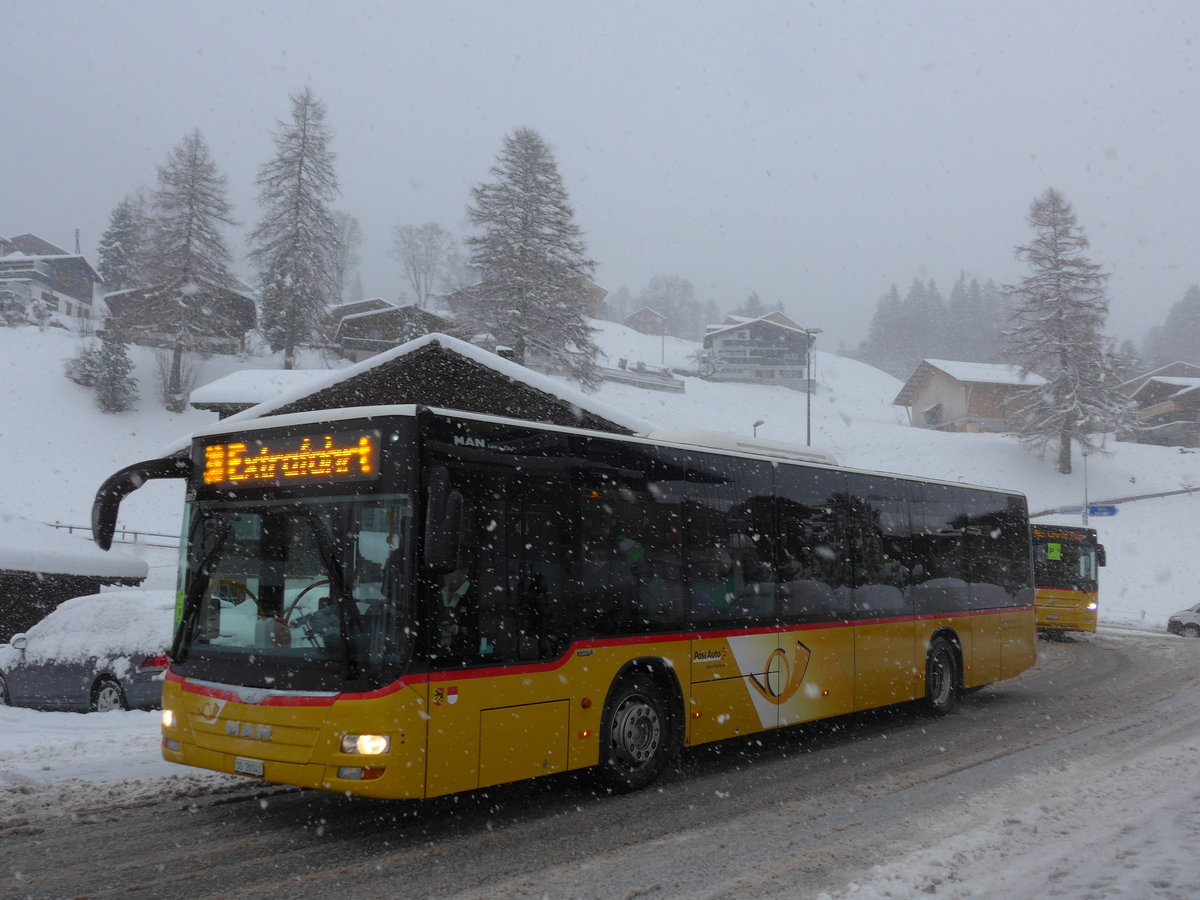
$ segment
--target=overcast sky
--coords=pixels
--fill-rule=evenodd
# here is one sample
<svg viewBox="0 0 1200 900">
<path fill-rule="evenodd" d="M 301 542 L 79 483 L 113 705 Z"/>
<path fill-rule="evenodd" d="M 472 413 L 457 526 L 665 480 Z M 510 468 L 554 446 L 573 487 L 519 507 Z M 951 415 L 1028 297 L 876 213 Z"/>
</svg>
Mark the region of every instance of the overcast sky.
<svg viewBox="0 0 1200 900">
<path fill-rule="evenodd" d="M 488 177 L 504 136 L 520 125 L 538 130 L 552 147 L 604 287 L 638 292 L 655 273 L 682 276 L 727 310 L 755 291 L 823 335 L 828 350 L 861 340 L 879 297 L 894 281 L 903 291 L 914 277 L 933 278 L 946 296 L 960 271 L 1008 283 L 1024 273 L 1011 248 L 1028 237 L 1028 204 L 1049 185 L 1064 191 L 1092 242 L 1092 258 L 1112 272 L 1110 332 L 1139 340 L 1200 277 L 1200 71 L 1200 3 L 1181 2 L 696 2 L 294 2 L 73 2 L 2 0 L 0 103 L 6 125 L 1 154 L 0 235 L 32 232 L 70 248 L 76 227 L 91 260 L 112 208 L 130 191 L 155 182 L 156 168 L 189 130 L 200 127 L 227 178 L 238 219 L 256 223 L 254 174 L 271 155 L 270 131 L 289 111 L 288 94 L 308 84 L 327 105 L 343 194 L 338 206 L 361 220 L 364 291 L 395 299 L 404 288 L 401 269 L 388 255 L 391 226 L 432 221 L 464 234 L 470 187 Z M 230 237 L 236 256 L 245 253 L 241 232 Z"/>
</svg>

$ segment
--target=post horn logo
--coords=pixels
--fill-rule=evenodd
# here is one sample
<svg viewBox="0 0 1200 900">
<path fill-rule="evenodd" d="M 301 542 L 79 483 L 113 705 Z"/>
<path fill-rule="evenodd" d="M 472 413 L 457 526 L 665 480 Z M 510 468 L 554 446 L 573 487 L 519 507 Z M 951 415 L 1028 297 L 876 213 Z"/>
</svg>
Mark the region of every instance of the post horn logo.
<svg viewBox="0 0 1200 900">
<path fill-rule="evenodd" d="M 775 705 L 782 705 L 792 698 L 797 692 L 806 672 L 811 656 L 811 650 L 801 642 L 797 640 L 793 658 L 790 662 L 784 648 L 776 648 L 769 654 L 765 667 L 766 676 L 751 675 L 749 679 L 751 685 L 764 699 Z"/>
</svg>

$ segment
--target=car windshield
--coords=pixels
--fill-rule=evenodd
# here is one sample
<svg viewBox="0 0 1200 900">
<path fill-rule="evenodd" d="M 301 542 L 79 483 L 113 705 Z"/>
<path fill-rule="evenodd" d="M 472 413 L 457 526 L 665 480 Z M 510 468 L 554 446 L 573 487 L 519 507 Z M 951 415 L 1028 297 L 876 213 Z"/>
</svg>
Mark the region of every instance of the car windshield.
<svg viewBox="0 0 1200 900">
<path fill-rule="evenodd" d="M 194 503 L 184 615 L 173 653 L 184 673 L 222 682 L 283 689 L 351 689 L 364 679 L 377 682 L 406 661 L 409 647 L 407 620 L 411 533 L 411 498 L 402 494 L 273 501 Z"/>
</svg>

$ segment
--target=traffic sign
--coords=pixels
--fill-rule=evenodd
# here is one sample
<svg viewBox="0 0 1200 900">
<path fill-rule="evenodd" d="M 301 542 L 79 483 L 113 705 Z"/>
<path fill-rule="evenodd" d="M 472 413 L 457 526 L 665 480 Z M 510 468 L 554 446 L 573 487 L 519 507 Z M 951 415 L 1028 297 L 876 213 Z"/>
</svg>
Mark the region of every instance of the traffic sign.
<svg viewBox="0 0 1200 900">
<path fill-rule="evenodd" d="M 1113 505 L 1090 505 L 1087 513 L 1091 516 L 1113 516 L 1117 514 L 1118 510 L 1117 506 Z M 1083 513 L 1083 506 L 1059 507 L 1056 512 L 1062 515 L 1079 515 Z"/>
</svg>

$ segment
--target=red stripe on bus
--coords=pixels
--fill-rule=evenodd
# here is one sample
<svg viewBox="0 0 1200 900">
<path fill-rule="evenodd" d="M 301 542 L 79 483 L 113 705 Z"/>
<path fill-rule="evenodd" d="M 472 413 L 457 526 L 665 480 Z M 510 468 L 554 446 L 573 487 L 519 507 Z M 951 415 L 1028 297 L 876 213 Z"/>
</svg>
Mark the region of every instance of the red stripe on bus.
<svg viewBox="0 0 1200 900">
<path fill-rule="evenodd" d="M 830 621 L 783 626 L 641 635 L 576 641 L 559 659 L 546 662 L 420 673 L 405 676 L 380 688 L 364 692 L 345 692 L 330 696 L 290 695 L 272 695 L 253 705 L 285 707 L 298 706 L 331 706 L 334 702 L 377 699 L 417 685 L 552 672 L 562 667 L 581 650 L 591 650 L 634 645 L 720 639 L 742 636 L 782 633 L 933 620 L 1018 612 L 1034 611 L 1034 606 L 1019 606 L 966 611 L 934 613 L 918 615 Z M 180 684 L 184 692 L 247 704 L 235 690 L 194 683 L 168 669 L 165 679 Z"/>
</svg>

